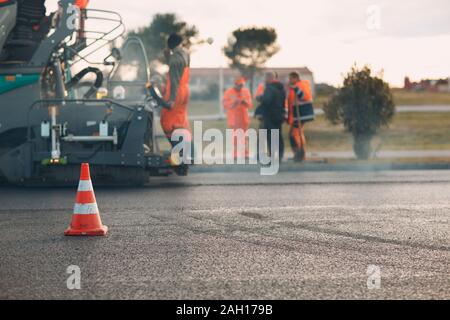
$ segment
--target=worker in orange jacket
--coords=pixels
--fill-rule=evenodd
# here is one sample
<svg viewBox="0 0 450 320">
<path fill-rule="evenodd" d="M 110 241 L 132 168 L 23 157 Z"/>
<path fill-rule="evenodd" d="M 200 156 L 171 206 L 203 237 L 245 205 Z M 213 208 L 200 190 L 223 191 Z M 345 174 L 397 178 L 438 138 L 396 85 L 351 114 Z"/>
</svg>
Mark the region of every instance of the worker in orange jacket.
<svg viewBox="0 0 450 320">
<path fill-rule="evenodd" d="M 313 100 L 310 82 L 306 80 L 302 80 L 298 72 L 292 72 L 289 77 L 289 91 L 287 104 L 288 106 L 288 123 L 290 126 L 290 143 L 294 153 L 294 161 L 301 162 L 306 159 L 306 140 L 304 132 L 304 124 L 300 119 L 300 105 L 313 104 Z"/>
<path fill-rule="evenodd" d="M 172 135 L 177 130 L 184 130 L 183 142 L 192 142 L 192 136 L 187 111 L 190 95 L 189 85 L 190 73 L 190 55 L 181 47 L 182 41 L 181 35 L 173 34 L 168 38 L 167 47 L 165 53 L 169 69 L 165 91 L 164 99 L 168 104 L 161 110 L 161 126 L 166 136 L 174 147 L 180 141 L 172 141 Z"/>
<path fill-rule="evenodd" d="M 227 114 L 228 123 L 228 127 L 233 130 L 234 157 L 244 157 L 248 158 L 249 154 L 247 138 L 238 132 L 238 130 L 242 130 L 247 135 L 250 123 L 249 115 L 248 111 L 253 107 L 253 103 L 250 91 L 245 86 L 246 81 L 243 77 L 239 77 L 235 81 L 234 87 L 230 88 L 224 93 L 223 104 Z"/>
</svg>

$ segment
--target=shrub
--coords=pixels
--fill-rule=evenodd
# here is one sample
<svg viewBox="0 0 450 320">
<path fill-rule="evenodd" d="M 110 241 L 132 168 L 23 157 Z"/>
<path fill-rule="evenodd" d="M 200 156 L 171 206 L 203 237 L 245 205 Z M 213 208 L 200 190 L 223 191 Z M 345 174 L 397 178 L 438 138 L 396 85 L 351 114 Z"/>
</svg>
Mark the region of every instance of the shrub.
<svg viewBox="0 0 450 320">
<path fill-rule="evenodd" d="M 346 75 L 343 85 L 325 105 L 324 110 L 327 119 L 334 125 L 343 124 L 346 130 L 352 134 L 354 139 L 354 151 L 357 157 L 364 160 L 369 159 L 372 154 L 372 148 L 371 143 L 373 138 L 381 127 L 389 125 L 395 114 L 395 107 L 394 100 L 389 85 L 380 78 L 372 75 L 371 69 L 366 66 L 359 71 L 355 65 L 350 72 Z"/>
</svg>

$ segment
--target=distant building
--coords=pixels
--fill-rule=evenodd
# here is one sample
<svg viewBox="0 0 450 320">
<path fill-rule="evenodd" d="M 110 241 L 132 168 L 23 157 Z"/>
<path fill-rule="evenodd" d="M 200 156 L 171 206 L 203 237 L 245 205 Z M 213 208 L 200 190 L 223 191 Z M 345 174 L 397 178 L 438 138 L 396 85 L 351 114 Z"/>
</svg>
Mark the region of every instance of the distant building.
<svg viewBox="0 0 450 320">
<path fill-rule="evenodd" d="M 191 68 L 191 77 L 190 88 L 193 94 L 207 91 L 212 85 L 219 85 L 221 70 L 220 68 Z M 281 81 L 287 83 L 289 75 L 292 71 L 298 71 L 302 78 L 310 81 L 313 89 L 314 94 L 315 94 L 313 73 L 308 68 L 304 67 L 300 68 L 293 67 L 291 68 L 269 68 L 265 70 L 271 70 L 277 72 Z M 240 73 L 236 70 L 228 68 L 222 69 L 224 85 L 224 88 L 228 88 L 234 85 L 234 80 Z M 255 77 L 254 86 L 254 93 L 260 83 L 264 81 L 264 75 L 265 69 Z"/>
<path fill-rule="evenodd" d="M 405 77 L 404 89 L 410 91 L 416 91 L 439 92 L 450 92 L 450 78 L 446 79 L 442 79 L 434 80 L 426 79 L 422 80 L 419 82 L 411 82 L 409 77 Z"/>
</svg>

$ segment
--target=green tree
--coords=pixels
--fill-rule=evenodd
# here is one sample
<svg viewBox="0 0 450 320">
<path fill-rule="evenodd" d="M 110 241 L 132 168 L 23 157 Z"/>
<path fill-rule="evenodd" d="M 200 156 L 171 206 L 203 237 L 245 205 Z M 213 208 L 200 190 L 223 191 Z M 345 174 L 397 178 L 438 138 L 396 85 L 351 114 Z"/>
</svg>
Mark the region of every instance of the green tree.
<svg viewBox="0 0 450 320">
<path fill-rule="evenodd" d="M 373 138 L 381 127 L 389 125 L 395 114 L 395 107 L 394 100 L 389 85 L 380 78 L 372 75 L 371 69 L 366 66 L 359 71 L 355 65 L 345 77 L 343 87 L 339 89 L 335 95 L 325 104 L 324 109 L 326 117 L 333 125 L 343 124 L 346 130 L 353 135 L 354 141 L 354 150 L 358 159 L 368 159 L 372 154 L 372 147 L 371 143 Z"/>
<path fill-rule="evenodd" d="M 253 94 L 253 92 L 255 75 L 264 67 L 267 61 L 279 52 L 280 48 L 277 43 L 277 33 L 275 29 L 266 27 L 260 28 L 252 27 L 254 28 L 241 28 L 234 31 L 229 39 L 227 44 L 223 49 L 224 54 L 228 58 L 230 67 L 239 70 L 243 76 L 250 80 L 250 87 Z"/>
<path fill-rule="evenodd" d="M 176 33 L 182 36 L 184 40 L 183 46 L 189 49 L 194 45 L 198 38 L 199 32 L 196 26 L 190 25 L 186 22 L 182 21 L 176 14 L 171 13 L 159 14 L 154 15 L 150 25 L 131 32 L 129 34 L 140 37 L 144 44 L 147 52 L 148 58 L 151 61 L 158 61 L 164 64 L 165 62 L 163 50 L 165 49 L 167 40 L 170 34 Z"/>
</svg>

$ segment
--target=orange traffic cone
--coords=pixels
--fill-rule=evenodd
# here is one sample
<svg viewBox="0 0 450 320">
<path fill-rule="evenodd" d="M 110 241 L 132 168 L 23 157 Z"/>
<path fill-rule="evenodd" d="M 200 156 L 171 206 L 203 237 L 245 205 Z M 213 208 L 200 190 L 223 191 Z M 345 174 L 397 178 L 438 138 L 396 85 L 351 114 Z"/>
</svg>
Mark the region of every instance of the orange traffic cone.
<svg viewBox="0 0 450 320">
<path fill-rule="evenodd" d="M 89 164 L 84 163 L 81 167 L 81 172 L 75 207 L 71 225 L 65 232 L 65 236 L 106 236 L 108 229 L 108 227 L 102 225 L 96 200 L 90 176 Z"/>
</svg>

